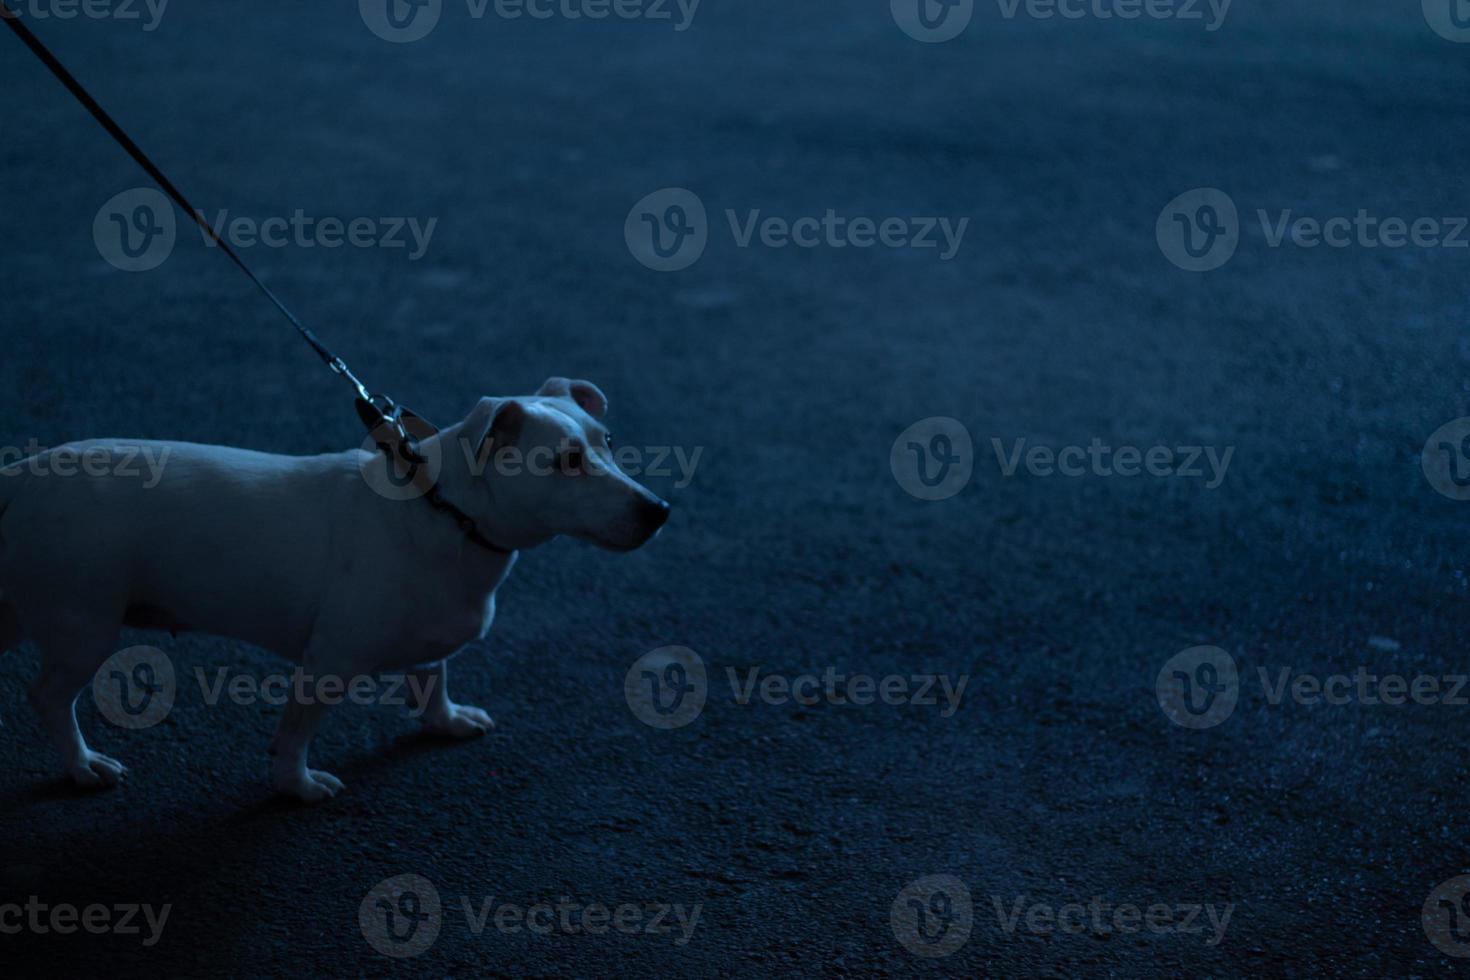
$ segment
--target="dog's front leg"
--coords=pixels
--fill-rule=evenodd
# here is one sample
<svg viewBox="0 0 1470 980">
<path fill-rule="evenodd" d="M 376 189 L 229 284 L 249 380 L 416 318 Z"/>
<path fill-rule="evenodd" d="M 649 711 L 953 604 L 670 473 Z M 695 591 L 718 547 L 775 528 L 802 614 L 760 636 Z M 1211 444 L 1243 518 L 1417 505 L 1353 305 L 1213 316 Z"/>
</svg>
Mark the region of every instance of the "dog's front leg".
<svg viewBox="0 0 1470 980">
<path fill-rule="evenodd" d="M 343 783 L 330 773 L 308 769 L 306 763 L 310 741 L 328 706 L 312 694 L 302 698 L 299 693 L 288 699 L 273 746 L 272 782 L 276 791 L 284 795 L 293 796 L 307 803 L 318 803 L 330 798 L 343 788 Z"/>
<path fill-rule="evenodd" d="M 457 704 L 450 700 L 447 691 L 447 661 L 441 661 L 422 667 L 408 671 L 408 683 L 415 713 L 419 714 L 425 731 L 458 739 L 465 739 L 483 735 L 496 725 L 493 720 L 485 711 L 477 707 Z"/>
</svg>

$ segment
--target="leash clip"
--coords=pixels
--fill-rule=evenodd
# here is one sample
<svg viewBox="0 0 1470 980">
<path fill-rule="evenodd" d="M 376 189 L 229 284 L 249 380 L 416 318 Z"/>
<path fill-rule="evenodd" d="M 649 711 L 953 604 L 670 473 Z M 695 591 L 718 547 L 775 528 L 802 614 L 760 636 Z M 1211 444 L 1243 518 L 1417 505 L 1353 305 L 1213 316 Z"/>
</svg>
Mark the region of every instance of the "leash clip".
<svg viewBox="0 0 1470 980">
<path fill-rule="evenodd" d="M 418 451 L 419 437 L 408 429 L 405 416 L 421 422 L 418 417 L 385 394 L 365 394 L 356 399 L 356 406 L 360 418 L 370 433 L 376 433 L 385 427 L 389 429 L 399 455 L 409 463 L 423 465 L 427 463 L 426 458 Z"/>
<path fill-rule="evenodd" d="M 353 374 L 344 360 L 338 355 L 332 355 L 326 364 L 333 373 L 345 378 L 350 382 L 357 391 L 359 399 L 373 405 L 376 397 L 382 397 L 390 406 L 394 403 L 385 396 L 373 396 L 361 381 Z"/>
<path fill-rule="evenodd" d="M 428 462 L 419 451 L 419 437 L 409 430 L 404 422 L 404 413 L 406 409 L 387 395 L 361 395 L 357 400 L 357 415 L 370 432 L 376 432 L 387 426 L 401 455 L 412 463 L 422 464 Z"/>
</svg>

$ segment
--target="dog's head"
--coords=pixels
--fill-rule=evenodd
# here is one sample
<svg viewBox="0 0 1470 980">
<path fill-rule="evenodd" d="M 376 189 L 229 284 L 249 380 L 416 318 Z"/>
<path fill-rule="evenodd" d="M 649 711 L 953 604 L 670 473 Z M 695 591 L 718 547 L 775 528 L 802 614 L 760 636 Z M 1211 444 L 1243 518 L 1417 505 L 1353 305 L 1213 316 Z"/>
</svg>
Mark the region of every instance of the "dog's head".
<svg viewBox="0 0 1470 980">
<path fill-rule="evenodd" d="M 489 519 L 487 524 L 512 546 L 519 547 L 566 534 L 611 550 L 635 550 L 656 535 L 669 516 L 669 504 L 628 477 L 615 463 L 611 433 L 603 421 L 607 411 L 607 396 L 592 382 L 552 377 L 532 396 L 482 399 L 462 425 L 462 436 L 482 471 L 473 480 Z"/>
</svg>

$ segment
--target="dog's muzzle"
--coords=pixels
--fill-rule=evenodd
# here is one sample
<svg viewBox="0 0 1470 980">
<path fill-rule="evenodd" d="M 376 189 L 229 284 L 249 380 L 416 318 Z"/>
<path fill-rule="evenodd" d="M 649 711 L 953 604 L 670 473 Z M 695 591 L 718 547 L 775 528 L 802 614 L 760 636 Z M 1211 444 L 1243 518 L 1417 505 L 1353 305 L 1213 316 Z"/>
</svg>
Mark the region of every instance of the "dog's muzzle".
<svg viewBox="0 0 1470 980">
<path fill-rule="evenodd" d="M 647 530 L 650 538 L 660 530 L 667 521 L 671 511 L 671 504 L 661 499 L 653 498 L 644 500 L 640 505 L 640 522 Z"/>
</svg>

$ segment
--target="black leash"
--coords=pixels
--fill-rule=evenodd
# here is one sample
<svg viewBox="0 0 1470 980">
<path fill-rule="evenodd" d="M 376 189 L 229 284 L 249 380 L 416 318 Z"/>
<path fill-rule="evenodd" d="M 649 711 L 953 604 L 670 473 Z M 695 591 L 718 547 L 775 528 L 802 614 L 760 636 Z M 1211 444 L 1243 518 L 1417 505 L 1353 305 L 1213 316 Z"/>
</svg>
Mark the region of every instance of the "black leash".
<svg viewBox="0 0 1470 980">
<path fill-rule="evenodd" d="M 374 437 L 386 426 L 393 442 L 376 441 L 389 458 L 389 466 L 403 464 L 414 482 L 426 460 L 417 450 L 417 437 L 406 429 L 405 414 L 429 428 L 433 428 L 385 395 L 371 393 L 341 358 L 332 352 L 293 312 L 289 307 L 257 276 L 163 172 L 21 20 L 19 15 L 0 0 L 0 18 L 10 27 L 45 66 L 184 213 L 190 217 L 291 324 L 310 347 L 333 372 L 347 380 L 355 389 L 358 415 Z M 469 540 L 495 553 L 510 554 L 513 550 L 497 545 L 480 532 L 473 518 L 445 499 L 436 481 L 423 488 L 425 498 L 434 509 L 449 514 Z"/>
<path fill-rule="evenodd" d="M 333 354 L 253 272 L 231 247 L 210 225 L 186 197 L 29 29 L 4 1 L 0 0 L 0 16 L 51 72 L 113 138 L 234 263 L 298 331 L 302 337 L 331 369 L 349 380 L 363 398 L 371 398 L 365 387 L 351 372 L 340 358 Z"/>
</svg>

